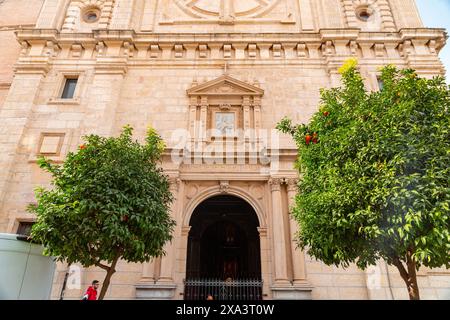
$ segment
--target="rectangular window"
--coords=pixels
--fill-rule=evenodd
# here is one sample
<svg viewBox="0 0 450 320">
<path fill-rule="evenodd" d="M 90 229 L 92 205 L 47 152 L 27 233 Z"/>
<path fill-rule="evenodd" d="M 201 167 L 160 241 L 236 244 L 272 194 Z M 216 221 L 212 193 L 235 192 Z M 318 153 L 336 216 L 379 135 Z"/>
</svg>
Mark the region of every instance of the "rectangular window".
<svg viewBox="0 0 450 320">
<path fill-rule="evenodd" d="M 34 222 L 19 222 L 19 228 L 18 226 L 17 234 L 28 236 L 32 235 L 31 234 L 31 231 L 32 227 L 34 224 Z"/>
<path fill-rule="evenodd" d="M 61 98 L 64 99 L 73 99 L 74 97 L 76 86 L 77 86 L 78 78 L 66 78 L 64 87 Z"/>
</svg>

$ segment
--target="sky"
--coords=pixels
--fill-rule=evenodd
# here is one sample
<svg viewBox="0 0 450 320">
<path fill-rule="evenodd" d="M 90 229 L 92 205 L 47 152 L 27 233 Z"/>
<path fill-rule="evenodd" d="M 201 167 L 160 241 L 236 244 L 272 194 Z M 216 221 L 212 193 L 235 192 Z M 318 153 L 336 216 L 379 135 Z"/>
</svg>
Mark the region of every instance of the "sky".
<svg viewBox="0 0 450 320">
<path fill-rule="evenodd" d="M 416 0 L 420 13 L 423 22 L 426 27 L 437 28 L 446 28 L 450 33 L 450 0 Z M 450 83 L 450 39 L 449 39 L 444 49 L 440 52 L 440 56 L 442 60 L 445 65 L 447 72 L 447 83 Z"/>
</svg>

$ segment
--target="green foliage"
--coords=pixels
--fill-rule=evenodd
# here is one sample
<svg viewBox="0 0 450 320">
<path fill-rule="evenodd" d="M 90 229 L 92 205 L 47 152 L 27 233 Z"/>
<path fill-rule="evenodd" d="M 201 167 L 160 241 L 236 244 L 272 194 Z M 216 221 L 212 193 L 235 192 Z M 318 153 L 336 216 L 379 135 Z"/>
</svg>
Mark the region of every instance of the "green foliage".
<svg viewBox="0 0 450 320">
<path fill-rule="evenodd" d="M 391 264 L 399 260 L 407 263 L 406 254 L 411 252 L 417 269 L 422 265 L 430 267 L 450 267 L 450 117 L 449 112 L 450 94 L 443 78 L 425 79 L 419 78 L 413 70 L 400 71 L 391 65 L 382 69 L 383 90 L 379 92 L 367 92 L 356 64 L 351 62 L 342 68 L 343 87 L 321 91 L 321 110 L 314 115 L 309 125 L 294 126 L 289 119 L 283 119 L 277 128 L 293 136 L 299 149 L 299 156 L 296 164 L 301 176 L 294 214 L 302 232 L 297 235 L 300 247 L 307 248 L 311 255 L 329 265 L 346 266 L 354 262 L 363 269 L 382 258 Z"/>
<path fill-rule="evenodd" d="M 36 189 L 37 205 L 30 206 L 29 211 L 37 215 L 37 221 L 32 230 L 33 239 L 42 242 L 49 254 L 69 263 L 80 263 L 85 267 L 97 265 L 102 261 L 111 263 L 119 257 L 129 262 L 147 262 L 153 257 L 164 255 L 163 247 L 166 242 L 171 240 L 171 236 L 175 223 L 170 217 L 169 208 L 172 199 L 167 178 L 157 164 L 165 147 L 160 136 L 152 129 L 148 131 L 145 145 L 132 140 L 132 127 L 126 127 L 118 138 L 108 138 L 92 135 L 85 137 L 86 144 L 82 145 L 76 153 L 69 153 L 63 165 L 56 165 L 43 158 L 39 159 L 39 166 L 53 175 L 52 190 Z"/>
</svg>

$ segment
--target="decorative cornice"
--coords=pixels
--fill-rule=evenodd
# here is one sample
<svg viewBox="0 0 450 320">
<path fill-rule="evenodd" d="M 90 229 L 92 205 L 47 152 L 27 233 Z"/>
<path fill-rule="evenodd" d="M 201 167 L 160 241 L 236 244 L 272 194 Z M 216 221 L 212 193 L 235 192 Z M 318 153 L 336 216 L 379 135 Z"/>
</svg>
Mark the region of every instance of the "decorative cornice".
<svg viewBox="0 0 450 320">
<path fill-rule="evenodd" d="M 31 52 L 50 55 L 53 59 L 52 63 L 62 63 L 78 55 L 77 63 L 95 63 L 97 72 L 106 73 L 110 72 L 125 74 L 128 66 L 139 67 L 146 66 L 179 67 L 195 63 L 196 67 L 210 67 L 226 60 L 229 66 L 250 65 L 264 65 L 279 64 L 280 58 L 287 63 L 321 67 L 325 66 L 330 73 L 336 73 L 339 66 L 348 58 L 354 56 L 359 57 L 361 64 L 374 65 L 384 64 L 387 59 L 393 64 L 404 65 L 425 73 L 443 72 L 444 69 L 438 57 L 438 53 L 446 43 L 447 35 L 444 29 L 418 28 L 413 29 L 409 28 L 402 29 L 397 32 L 365 32 L 355 28 L 345 29 L 322 29 L 318 32 L 284 33 L 267 33 L 263 34 L 245 33 L 216 33 L 206 34 L 184 33 L 175 34 L 137 33 L 133 30 L 96 30 L 90 33 L 62 33 L 53 29 L 25 29 L 16 31 L 17 40 L 22 44 L 21 58 L 28 57 Z M 74 54 L 68 51 L 74 48 Z"/>
<path fill-rule="evenodd" d="M 446 37 L 446 30 L 435 28 L 405 28 L 401 29 L 397 32 L 366 32 L 356 28 L 347 28 L 343 29 L 322 29 L 318 32 L 290 33 L 212 33 L 205 34 L 189 33 L 137 33 L 133 30 L 95 30 L 90 33 L 62 33 L 54 29 L 23 29 L 15 31 L 18 41 L 41 40 L 50 40 L 60 42 L 79 42 L 118 41 L 127 41 L 137 43 L 151 43 L 155 44 L 164 43 L 171 43 L 188 44 L 196 43 L 200 44 L 215 43 L 247 44 L 256 43 L 291 43 L 312 42 L 343 39 L 362 41 L 372 41 L 376 39 L 390 41 L 403 41 L 412 37 L 418 37 L 445 41 Z"/>
</svg>

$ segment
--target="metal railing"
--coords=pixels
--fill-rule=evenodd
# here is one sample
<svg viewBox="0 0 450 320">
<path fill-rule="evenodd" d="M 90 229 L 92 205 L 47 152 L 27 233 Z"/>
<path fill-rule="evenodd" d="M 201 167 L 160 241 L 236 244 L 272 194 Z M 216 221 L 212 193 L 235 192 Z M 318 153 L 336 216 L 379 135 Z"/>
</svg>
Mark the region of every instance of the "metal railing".
<svg viewBox="0 0 450 320">
<path fill-rule="evenodd" d="M 184 295 L 185 300 L 206 300 L 210 294 L 214 300 L 240 300 L 253 301 L 262 300 L 263 281 L 258 279 L 251 279 L 229 280 L 224 281 L 217 279 L 189 279 L 184 282 L 185 286 Z"/>
</svg>

